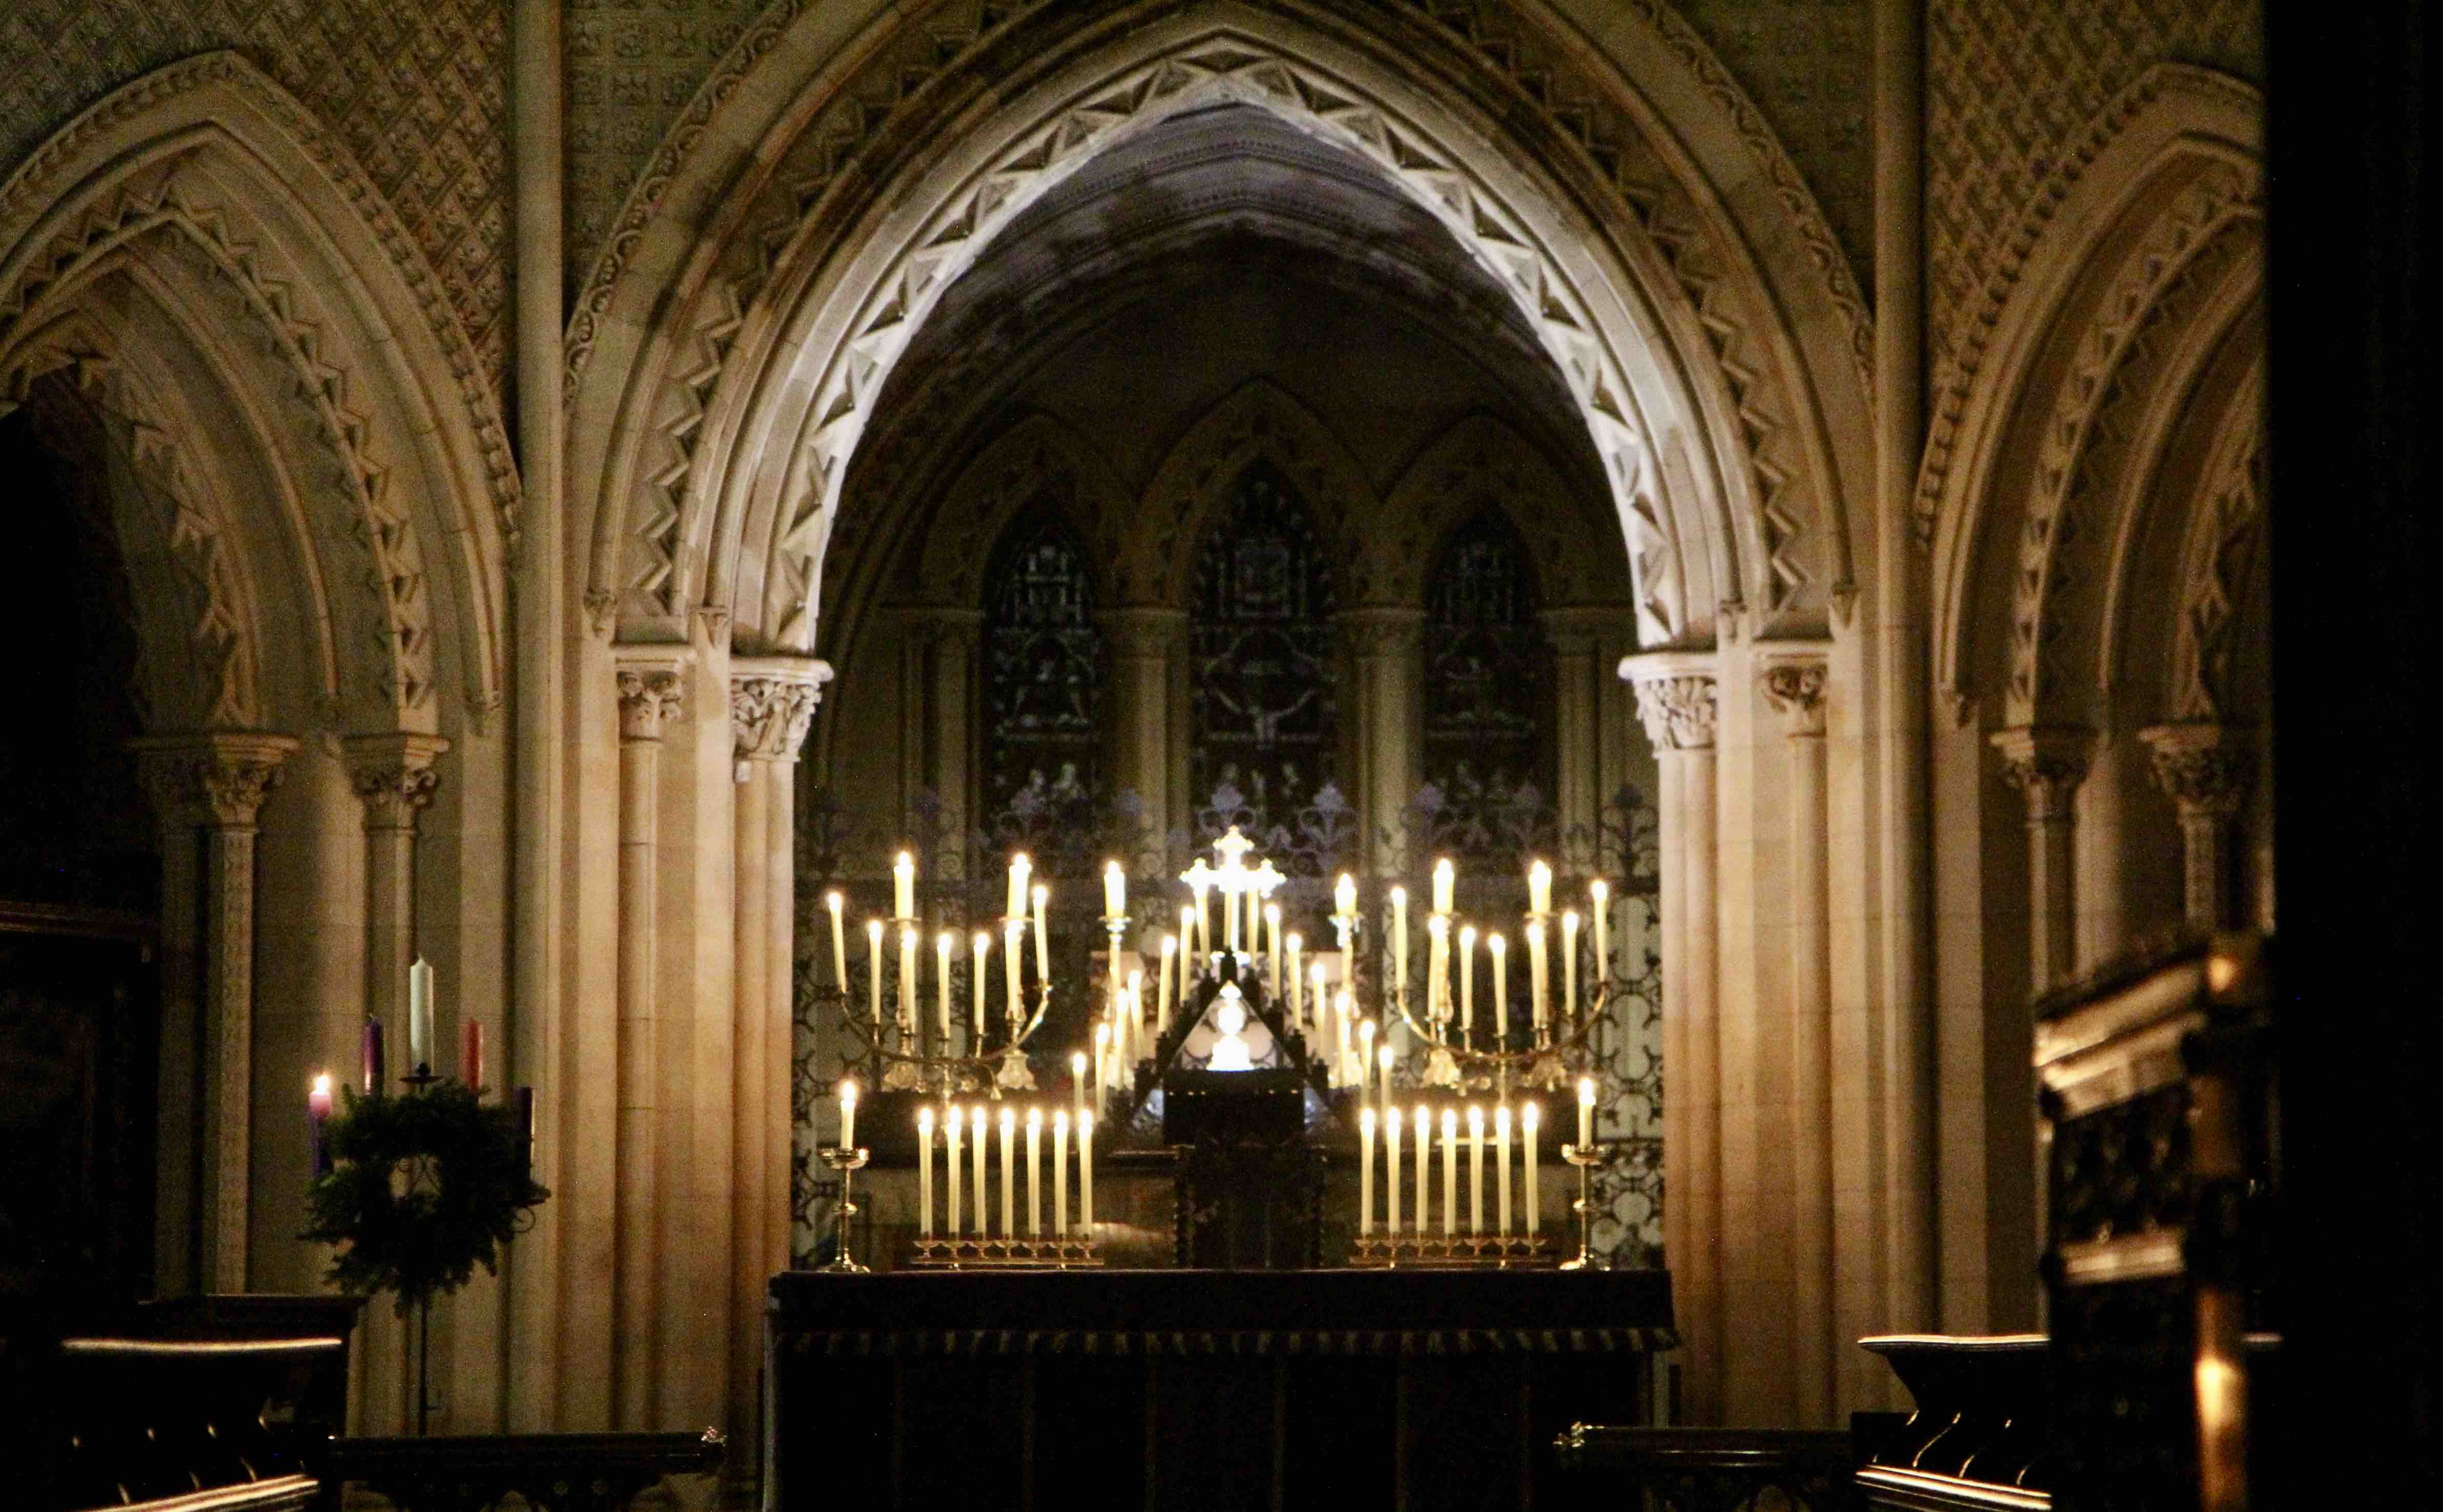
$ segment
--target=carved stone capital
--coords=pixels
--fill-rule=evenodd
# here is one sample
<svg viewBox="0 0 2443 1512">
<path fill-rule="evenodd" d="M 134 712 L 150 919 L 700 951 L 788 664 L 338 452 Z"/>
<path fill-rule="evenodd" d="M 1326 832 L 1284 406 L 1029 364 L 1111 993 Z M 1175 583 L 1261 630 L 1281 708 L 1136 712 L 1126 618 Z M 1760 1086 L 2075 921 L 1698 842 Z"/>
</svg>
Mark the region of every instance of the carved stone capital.
<svg viewBox="0 0 2443 1512">
<path fill-rule="evenodd" d="M 666 648 L 620 648 L 617 653 L 616 679 L 621 741 L 659 741 L 662 724 L 683 711 L 686 657 Z"/>
<path fill-rule="evenodd" d="M 2240 810 L 2254 777 L 2254 766 L 2250 751 L 2221 725 L 2204 722 L 2159 725 L 2140 731 L 2140 738 L 2150 747 L 2157 782 L 2177 804 L 2183 816 L 2232 817 Z"/>
<path fill-rule="evenodd" d="M 812 657 L 733 658 L 730 672 L 730 713 L 738 780 L 744 781 L 750 761 L 795 762 L 834 670 L 828 663 Z"/>
<path fill-rule="evenodd" d="M 1821 653 L 1808 652 L 1769 656 L 1762 665 L 1761 684 L 1765 697 L 1783 721 L 1785 733 L 1793 738 L 1820 738 L 1826 734 L 1828 664 Z"/>
<path fill-rule="evenodd" d="M 2067 820 L 2076 790 L 2086 774 L 2095 736 L 2087 729 L 2071 726 L 2026 726 L 1996 731 L 1989 738 L 2004 758 L 2004 780 L 2028 800 L 2030 823 L 2041 825 Z"/>
<path fill-rule="evenodd" d="M 1337 616 L 1337 626 L 1359 658 L 1402 658 L 1421 654 L 1425 613 L 1418 608 L 1373 606 L 1349 610 Z"/>
<path fill-rule="evenodd" d="M 300 743 L 295 738 L 258 732 L 211 732 L 192 735 L 147 738 L 131 743 L 138 755 L 144 784 L 164 827 L 205 828 L 251 831 L 268 791 L 278 783 L 282 761 Z"/>
<path fill-rule="evenodd" d="M 1640 717 L 1656 752 L 1709 750 L 1715 746 L 1717 711 L 1717 681 L 1710 653 L 1657 652 L 1624 657 L 1619 667 L 1620 676 L 1634 686 Z"/>
<path fill-rule="evenodd" d="M 450 747 L 450 741 L 438 736 L 397 732 L 349 737 L 342 742 L 352 789 L 365 805 L 367 829 L 415 829 L 417 813 L 430 804 L 439 782 L 434 763 Z"/>
</svg>

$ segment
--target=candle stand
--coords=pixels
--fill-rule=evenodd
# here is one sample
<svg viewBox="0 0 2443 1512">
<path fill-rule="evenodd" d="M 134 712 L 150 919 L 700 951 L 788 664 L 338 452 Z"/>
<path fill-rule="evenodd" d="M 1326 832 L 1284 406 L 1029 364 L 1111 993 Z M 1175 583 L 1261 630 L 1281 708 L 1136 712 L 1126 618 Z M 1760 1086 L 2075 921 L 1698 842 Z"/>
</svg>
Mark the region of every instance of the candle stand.
<svg viewBox="0 0 2443 1512">
<path fill-rule="evenodd" d="M 859 1211 L 853 1198 L 853 1173 L 868 1164 L 872 1153 L 866 1148 L 848 1149 L 836 1146 L 819 1148 L 818 1154 L 824 1164 L 841 1174 L 841 1191 L 836 1216 L 836 1257 L 830 1264 L 820 1268 L 827 1273 L 867 1273 L 870 1268 L 854 1261 L 851 1249 L 852 1218 Z"/>
<path fill-rule="evenodd" d="M 924 1004 L 915 1004 L 916 1025 L 911 1027 L 891 1019 L 875 1023 L 844 985 L 817 991 L 817 995 L 862 1044 L 874 1067 L 873 1084 L 883 1091 L 912 1091 L 947 1098 L 974 1094 L 1000 1102 L 1004 1091 L 1034 1091 L 1036 1084 L 1024 1047 L 1046 1018 L 1052 989 L 1050 980 L 1036 985 L 1032 1009 L 1022 1021 L 1008 1017 L 1006 1037 L 1000 1047 L 989 1050 L 972 1034 L 967 1054 L 953 1053 L 946 1037 L 934 1048 L 923 1029 Z M 922 921 L 896 918 L 886 920 L 892 938 Z M 1028 920 L 1001 919 L 1002 938 L 1010 938 L 1009 924 L 1026 925 Z M 887 963 L 879 957 L 869 960 L 868 971 L 884 972 Z M 891 1045 L 892 1025 L 897 1026 L 897 1047 Z"/>
<path fill-rule="evenodd" d="M 1462 1234 L 1448 1236 L 1368 1237 L 1355 1240 L 1348 1263 L 1354 1268 L 1506 1269 L 1511 1268 L 1550 1268 L 1555 1256 L 1551 1242 L 1541 1235 Z"/>
<path fill-rule="evenodd" d="M 1093 1240 L 1062 1237 L 1027 1239 L 969 1237 L 948 1238 L 917 1239 L 910 1247 L 908 1263 L 911 1268 L 948 1269 L 1052 1269 L 1096 1268 L 1105 1265 L 1098 1244 Z"/>
<path fill-rule="evenodd" d="M 1591 1226 L 1594 1211 L 1590 1189 L 1590 1171 L 1605 1160 L 1601 1148 L 1588 1148 L 1566 1143 L 1562 1148 L 1563 1159 L 1578 1169 L 1580 1192 L 1571 1209 L 1578 1215 L 1579 1242 L 1577 1256 L 1557 1267 L 1564 1270 L 1607 1270 L 1610 1268 L 1608 1262 L 1593 1253 L 1591 1247 Z"/>
</svg>

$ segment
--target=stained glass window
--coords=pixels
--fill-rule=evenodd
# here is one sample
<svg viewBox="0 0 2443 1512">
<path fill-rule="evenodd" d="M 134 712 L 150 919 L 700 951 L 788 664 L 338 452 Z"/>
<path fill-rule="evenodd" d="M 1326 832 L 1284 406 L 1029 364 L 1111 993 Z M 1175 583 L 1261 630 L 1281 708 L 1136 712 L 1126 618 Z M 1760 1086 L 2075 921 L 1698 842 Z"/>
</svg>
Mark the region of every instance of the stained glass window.
<svg viewBox="0 0 2443 1512">
<path fill-rule="evenodd" d="M 1450 803 L 1463 808 L 1505 803 L 1532 787 L 1545 804 L 1553 800 L 1556 763 L 1552 654 L 1540 621 L 1538 597 L 1527 552 L 1507 520 L 1489 505 L 1466 520 L 1445 539 L 1427 575 L 1424 723 L 1424 773 Z"/>
<path fill-rule="evenodd" d="M 1304 502 L 1289 481 L 1269 462 L 1250 463 L 1234 483 L 1227 504 L 1209 527 L 1195 561 L 1190 633 L 1191 791 L 1201 803 L 1227 783 L 1262 824 L 1289 823 L 1325 783 L 1338 778 L 1339 738 L 1332 616 L 1335 606 L 1330 564 Z"/>
<path fill-rule="evenodd" d="M 987 813 L 1007 810 L 1025 792 L 1046 801 L 1081 804 L 1100 788 L 1103 724 L 1103 647 L 1093 614 L 1093 583 L 1083 547 L 1060 522 L 1038 511 L 1019 517 L 1005 534 L 988 582 L 984 647 L 984 804 Z"/>
</svg>

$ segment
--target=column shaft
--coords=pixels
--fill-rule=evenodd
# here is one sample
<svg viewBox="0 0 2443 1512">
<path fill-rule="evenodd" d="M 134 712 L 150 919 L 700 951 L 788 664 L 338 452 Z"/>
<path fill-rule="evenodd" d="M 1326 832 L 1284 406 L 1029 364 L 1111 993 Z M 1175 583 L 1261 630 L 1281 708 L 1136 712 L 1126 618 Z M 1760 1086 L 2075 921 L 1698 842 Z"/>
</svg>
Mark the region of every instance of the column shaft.
<svg viewBox="0 0 2443 1512">
<path fill-rule="evenodd" d="M 655 989 L 659 758 L 662 723 L 679 713 L 683 663 L 670 648 L 622 648 L 617 653 L 620 720 L 618 912 L 616 1210 L 613 1286 L 616 1308 L 612 1356 L 615 1427 L 634 1430 L 656 1426 L 657 1189 L 656 1171 L 659 1067 Z"/>
<path fill-rule="evenodd" d="M 1405 856 L 1405 810 L 1419 787 L 1419 750 L 1423 720 L 1421 702 L 1423 610 L 1375 607 L 1351 610 L 1342 616 L 1342 625 L 1353 647 L 1357 667 L 1358 772 L 1357 811 L 1371 867 L 1377 876 L 1389 877 L 1399 870 Z"/>
<path fill-rule="evenodd" d="M 1131 607 L 1108 611 L 1102 621 L 1113 658 L 1111 726 L 1115 737 L 1117 766 L 1109 782 L 1113 792 L 1133 792 L 1142 802 L 1149 826 L 1166 829 L 1175 801 L 1190 796 L 1173 792 L 1172 748 L 1175 743 L 1171 719 L 1171 687 L 1186 621 L 1183 610 L 1152 607 Z"/>
<path fill-rule="evenodd" d="M 247 823 L 211 826 L 205 835 L 205 1022 L 210 1026 L 205 1044 L 206 1084 L 204 1139 L 210 1195 L 205 1217 L 205 1248 L 211 1290 L 234 1294 L 248 1289 L 253 1016 L 254 873 L 255 826 Z"/>
<path fill-rule="evenodd" d="M 2091 732 L 2072 727 L 2034 726 L 2002 730 L 1991 738 L 2005 760 L 2005 779 L 2026 798 L 2029 829 L 2030 982 L 2039 993 L 2076 971 L 2075 854 L 2075 792 L 2085 774 L 2093 741 Z"/>
<path fill-rule="evenodd" d="M 1768 663 L 1765 686 L 1768 697 L 1784 720 L 1790 776 L 1790 926 L 1792 1086 L 1796 1105 L 1792 1149 L 1791 1294 L 1793 1401 L 1803 1427 L 1834 1427 L 1837 1360 L 1833 1230 L 1831 993 L 1828 865 L 1829 826 L 1825 698 L 1827 662 L 1812 658 Z"/>
<path fill-rule="evenodd" d="M 202 902 L 201 838 L 183 812 L 160 826 L 163 865 L 161 995 L 157 1105 L 157 1160 L 156 1193 L 156 1291 L 162 1296 L 186 1295 L 206 1289 L 201 1258 L 198 1214 L 202 1164 L 200 1078 L 201 1070 Z"/>
<path fill-rule="evenodd" d="M 2152 727 L 2140 733 L 2151 750 L 2157 782 L 2177 804 L 2183 839 L 2184 917 L 2195 927 L 2212 930 L 2231 927 L 2234 922 L 2231 832 L 2255 776 L 2252 753 L 2219 725 L 2200 722 Z"/>
</svg>

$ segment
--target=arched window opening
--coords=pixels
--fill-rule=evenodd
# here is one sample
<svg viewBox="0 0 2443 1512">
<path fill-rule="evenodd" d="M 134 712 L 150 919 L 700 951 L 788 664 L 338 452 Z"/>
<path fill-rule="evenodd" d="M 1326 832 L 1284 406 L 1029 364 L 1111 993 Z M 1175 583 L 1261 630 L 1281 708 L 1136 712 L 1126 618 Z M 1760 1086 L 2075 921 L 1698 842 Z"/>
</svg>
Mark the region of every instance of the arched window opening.
<svg viewBox="0 0 2443 1512">
<path fill-rule="evenodd" d="M 1194 569 L 1188 678 L 1191 693 L 1190 785 L 1199 805 L 1227 785 L 1260 825 L 1289 824 L 1325 784 L 1339 779 L 1339 733 L 1332 623 L 1335 603 L 1330 563 L 1303 499 L 1275 465 L 1259 458 L 1243 468 L 1200 546 Z"/>
<path fill-rule="evenodd" d="M 1552 658 L 1541 620 L 1533 567 L 1523 544 L 1500 511 L 1487 503 L 1463 522 L 1443 541 L 1427 575 L 1423 734 L 1424 778 L 1442 792 L 1446 813 L 1483 817 L 1513 809 L 1543 809 L 1554 800 L 1557 769 Z"/>
<path fill-rule="evenodd" d="M 1085 549 L 1063 524 L 1040 509 L 1022 514 L 1005 532 L 987 580 L 984 657 L 984 751 L 983 794 L 985 813 L 1004 812 L 1022 798 L 1080 807 L 1101 790 L 1103 752 L 1108 745 L 1104 718 L 1102 637 L 1093 621 L 1093 590 Z"/>
</svg>

